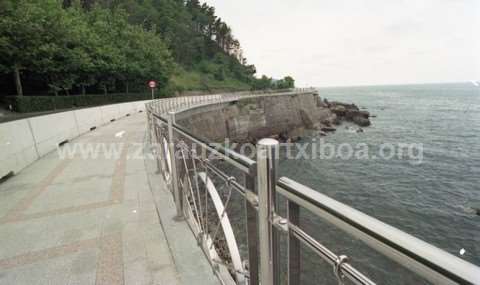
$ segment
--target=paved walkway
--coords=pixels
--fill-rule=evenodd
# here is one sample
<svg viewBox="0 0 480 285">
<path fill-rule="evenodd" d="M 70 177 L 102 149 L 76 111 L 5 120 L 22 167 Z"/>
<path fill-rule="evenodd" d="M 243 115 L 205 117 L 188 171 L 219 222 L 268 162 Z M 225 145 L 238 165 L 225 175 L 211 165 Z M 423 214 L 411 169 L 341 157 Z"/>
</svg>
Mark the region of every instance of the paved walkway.
<svg viewBox="0 0 480 285">
<path fill-rule="evenodd" d="M 68 159 L 60 159 L 59 152 L 54 152 L 41 159 L 0 185 L 0 284 L 204 284 L 218 284 L 211 269 L 185 223 L 173 221 L 175 207 L 170 194 L 165 191 L 161 180 L 148 166 L 153 163 L 142 159 L 143 143 L 145 132 L 145 114 L 136 114 L 95 130 L 65 145 L 61 150 L 67 150 L 79 147 Z M 91 154 L 84 158 L 79 151 L 81 146 Z M 158 210 L 154 201 L 163 208 Z"/>
</svg>

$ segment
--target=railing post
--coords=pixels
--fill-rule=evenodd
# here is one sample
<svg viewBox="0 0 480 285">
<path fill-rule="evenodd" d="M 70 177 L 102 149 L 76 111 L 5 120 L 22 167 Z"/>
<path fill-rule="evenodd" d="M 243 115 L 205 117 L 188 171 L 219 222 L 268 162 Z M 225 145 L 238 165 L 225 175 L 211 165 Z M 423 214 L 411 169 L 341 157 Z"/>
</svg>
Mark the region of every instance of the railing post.
<svg viewBox="0 0 480 285">
<path fill-rule="evenodd" d="M 257 147 L 257 171 L 258 191 L 259 205 L 258 209 L 259 227 L 260 270 L 260 283 L 263 285 L 269 285 L 278 284 L 279 274 L 278 270 L 279 266 L 277 257 L 278 253 L 278 233 L 276 232 L 272 222 L 275 211 L 275 188 L 277 180 L 278 152 L 279 143 L 275 140 L 266 138 L 259 141 Z"/>
<path fill-rule="evenodd" d="M 161 138 L 160 130 L 156 125 L 151 127 L 155 128 L 154 129 L 155 135 L 155 140 L 154 145 L 155 153 L 156 157 L 155 157 L 157 168 L 157 172 L 155 173 L 160 173 L 162 172 L 161 161 L 159 161 L 163 158 L 159 156 L 162 151 L 159 147 L 160 142 Z"/>
<path fill-rule="evenodd" d="M 288 285 L 293 285 L 300 284 L 300 241 L 295 237 L 291 231 L 289 231 L 288 242 L 288 256 L 287 260 L 288 264 Z M 289 222 L 295 225 L 299 225 L 299 213 L 300 209 L 299 205 L 292 201 L 288 200 L 287 205 L 288 218 Z"/>
<path fill-rule="evenodd" d="M 249 276 L 249 285 L 259 285 L 259 263 L 258 240 L 258 233 L 257 212 L 254 206 L 246 199 L 245 200 L 246 223 L 247 235 L 248 254 Z M 256 185 L 255 177 L 249 174 L 247 174 L 245 178 L 245 187 L 255 193 Z"/>
<path fill-rule="evenodd" d="M 168 118 L 168 126 L 169 148 L 171 164 L 171 173 L 173 190 L 177 214 L 177 219 L 183 218 L 183 209 L 182 196 L 180 192 L 181 191 L 178 185 L 177 169 L 176 164 L 175 145 L 173 131 L 173 124 L 175 121 L 175 112 L 170 111 Z"/>
</svg>

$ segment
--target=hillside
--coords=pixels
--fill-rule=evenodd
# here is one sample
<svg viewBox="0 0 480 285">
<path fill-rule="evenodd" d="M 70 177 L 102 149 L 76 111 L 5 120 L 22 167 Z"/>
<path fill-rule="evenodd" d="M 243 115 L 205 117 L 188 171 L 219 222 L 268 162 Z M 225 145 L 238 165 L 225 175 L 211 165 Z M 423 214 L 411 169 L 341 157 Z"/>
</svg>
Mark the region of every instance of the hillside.
<svg viewBox="0 0 480 285">
<path fill-rule="evenodd" d="M 255 66 L 247 63 L 238 40 L 234 37 L 228 24 L 215 15 L 215 8 L 195 0 L 25 0 L 2 0 L 0 4 L 0 95 L 54 95 L 126 93 L 146 92 L 146 81 L 157 80 L 159 95 L 168 95 L 189 90 L 237 90 L 293 87 L 294 82 L 291 77 L 272 83 L 271 78 L 264 76 L 257 80 Z"/>
</svg>

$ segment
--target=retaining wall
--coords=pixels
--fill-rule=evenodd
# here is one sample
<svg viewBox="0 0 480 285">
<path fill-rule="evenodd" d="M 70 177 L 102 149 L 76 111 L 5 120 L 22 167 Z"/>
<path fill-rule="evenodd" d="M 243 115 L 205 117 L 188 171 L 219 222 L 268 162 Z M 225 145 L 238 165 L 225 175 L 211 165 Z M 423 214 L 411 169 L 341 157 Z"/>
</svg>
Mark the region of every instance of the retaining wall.
<svg viewBox="0 0 480 285">
<path fill-rule="evenodd" d="M 64 112 L 18 120 L 0 124 L 0 178 L 12 171 L 16 173 L 46 154 L 56 149 L 59 143 L 72 139 L 91 130 L 91 128 L 98 127 L 130 114 L 145 110 L 145 103 L 150 101 L 140 101 L 108 105 Z"/>
<path fill-rule="evenodd" d="M 196 136 L 212 142 L 222 142 L 226 138 L 239 142 L 251 142 L 261 138 L 282 134 L 286 137 L 296 137 L 303 136 L 306 130 L 315 129 L 320 129 L 326 121 L 333 121 L 336 116 L 328 108 L 316 93 L 297 95 L 299 94 L 254 97 L 226 103 L 213 104 L 190 109 L 176 115 L 176 120 L 178 124 L 187 128 Z"/>
</svg>

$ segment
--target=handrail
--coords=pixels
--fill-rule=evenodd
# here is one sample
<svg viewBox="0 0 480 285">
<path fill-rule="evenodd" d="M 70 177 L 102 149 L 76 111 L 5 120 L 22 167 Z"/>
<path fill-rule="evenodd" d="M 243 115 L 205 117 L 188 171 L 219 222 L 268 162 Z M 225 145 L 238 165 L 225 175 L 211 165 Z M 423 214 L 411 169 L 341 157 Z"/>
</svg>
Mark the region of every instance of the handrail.
<svg viewBox="0 0 480 285">
<path fill-rule="evenodd" d="M 311 94 L 316 89 L 294 89 L 276 93 L 268 91 L 170 98 L 151 102 L 147 106 L 150 127 L 154 126 L 161 135 L 166 132 L 160 125 L 168 128 L 168 144 L 171 148 L 168 153 L 163 153 L 163 159 L 172 164 L 172 185 L 178 214 L 183 213 L 185 207 L 192 209 L 188 204 L 184 206 L 189 194 L 191 200 L 193 194 L 184 193 L 192 184 L 186 184 L 176 177 L 175 157 L 174 152 L 177 140 L 186 140 L 243 172 L 246 178 L 244 186 L 215 166 L 206 158 L 195 158 L 203 164 L 204 170 L 227 182 L 231 189 L 238 191 L 246 200 L 247 227 L 249 255 L 249 270 L 235 271 L 235 273 L 248 275 L 248 284 L 261 284 L 269 285 L 278 283 L 279 263 L 276 249 L 279 245 L 278 240 L 278 230 L 288 233 L 288 274 L 289 284 L 297 284 L 300 279 L 300 241 L 333 266 L 336 277 L 341 284 L 343 276 L 350 279 L 354 284 L 376 284 L 350 265 L 346 256 L 337 255 L 303 231 L 299 224 L 299 213 L 300 207 L 304 208 L 362 241 L 385 256 L 391 259 L 435 284 L 480 284 L 480 268 L 419 239 L 322 194 L 291 179 L 284 177 L 276 179 L 276 166 L 278 158 L 273 153 L 278 150 L 275 140 L 267 140 L 257 146 L 257 162 L 223 146 L 214 144 L 196 136 L 175 122 L 175 116 L 192 109 L 215 104 L 222 104 L 247 98 L 288 95 Z M 211 250 L 215 239 L 208 235 L 208 221 L 202 221 L 196 235 L 205 250 Z M 227 271 L 234 272 L 227 266 L 220 266 L 221 262 L 214 258 L 210 260 L 217 275 L 227 277 L 228 281 L 222 279 L 222 283 L 233 283 Z M 282 217 L 277 214 L 275 198 L 277 193 L 287 199 L 287 217 Z M 208 218 L 207 211 L 200 203 L 195 216 Z M 183 161 L 184 171 L 192 170 L 198 174 L 193 161 L 190 170 L 187 161 Z M 165 150 L 165 144 L 163 135 L 161 143 Z M 210 257 L 217 255 L 211 252 L 206 255 Z M 261 154 L 269 154 L 266 159 Z M 159 134 L 155 134 L 158 142 Z"/>
<path fill-rule="evenodd" d="M 218 144 L 209 143 L 202 139 L 194 135 L 190 132 L 184 128 L 176 124 L 172 124 L 172 126 L 176 132 L 185 137 L 189 139 L 207 151 L 213 154 L 213 155 L 217 155 L 219 159 L 223 159 L 228 161 L 232 163 L 236 167 L 244 172 L 249 173 L 254 169 L 255 161 L 251 159 L 236 152 L 226 148 Z M 167 124 L 166 120 L 160 116 L 155 115 L 153 116 L 159 119 L 164 123 Z"/>
<path fill-rule="evenodd" d="M 281 177 L 277 184 L 277 192 L 288 199 L 309 210 L 318 216 L 330 222 L 337 227 L 362 240 L 373 248 L 387 256 L 421 275 L 435 284 L 480 284 L 480 268 L 440 249 L 363 213 L 286 177 Z"/>
</svg>

